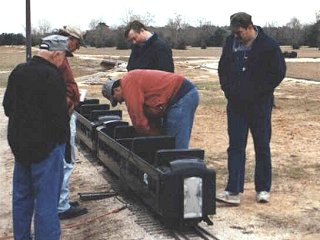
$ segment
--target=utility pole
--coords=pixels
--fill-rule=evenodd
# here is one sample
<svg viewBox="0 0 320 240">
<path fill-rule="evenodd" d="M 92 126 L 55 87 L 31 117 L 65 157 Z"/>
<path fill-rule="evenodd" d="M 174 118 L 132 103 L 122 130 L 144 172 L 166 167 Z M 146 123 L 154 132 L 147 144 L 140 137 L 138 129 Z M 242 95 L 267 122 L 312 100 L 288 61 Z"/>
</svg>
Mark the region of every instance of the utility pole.
<svg viewBox="0 0 320 240">
<path fill-rule="evenodd" d="M 31 58 L 31 25 L 31 21 L 30 4 L 30 0 L 26 0 L 26 61 L 28 62 Z"/>
</svg>

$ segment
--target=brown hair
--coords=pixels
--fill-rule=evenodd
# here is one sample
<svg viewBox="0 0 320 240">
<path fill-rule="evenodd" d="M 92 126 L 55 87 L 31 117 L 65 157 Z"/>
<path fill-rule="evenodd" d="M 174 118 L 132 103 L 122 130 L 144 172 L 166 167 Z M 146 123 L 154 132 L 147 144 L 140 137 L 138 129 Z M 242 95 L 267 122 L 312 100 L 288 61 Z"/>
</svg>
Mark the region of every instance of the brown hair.
<svg viewBox="0 0 320 240">
<path fill-rule="evenodd" d="M 144 24 L 137 20 L 133 20 L 135 21 L 130 22 L 127 26 L 124 34 L 125 38 L 128 38 L 129 31 L 132 30 L 139 33 L 142 29 L 147 30 L 146 26 Z"/>
</svg>

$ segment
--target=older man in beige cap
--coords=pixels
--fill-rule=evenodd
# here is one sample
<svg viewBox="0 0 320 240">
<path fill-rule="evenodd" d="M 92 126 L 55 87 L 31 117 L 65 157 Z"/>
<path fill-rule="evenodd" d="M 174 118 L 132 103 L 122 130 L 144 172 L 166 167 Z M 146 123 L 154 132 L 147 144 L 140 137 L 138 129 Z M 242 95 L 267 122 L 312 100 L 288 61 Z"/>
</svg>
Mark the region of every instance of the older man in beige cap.
<svg viewBox="0 0 320 240">
<path fill-rule="evenodd" d="M 67 219 L 83 215 L 83 214 L 87 213 L 87 209 L 80 207 L 78 201 L 70 202 L 69 199 L 69 179 L 71 174 L 74 167 L 75 158 L 75 154 L 74 150 L 75 146 L 76 122 L 76 116 L 73 112 L 73 110 L 79 103 L 80 96 L 78 87 L 71 70 L 69 63 L 66 58 L 64 64 L 59 68 L 62 72 L 66 83 L 67 94 L 67 100 L 70 117 L 70 134 L 66 145 L 66 149 L 64 161 L 64 177 L 60 197 L 58 209 L 60 219 Z M 65 26 L 59 30 L 59 34 L 68 37 L 68 47 L 71 52 L 73 52 L 80 48 L 80 46 L 85 46 L 82 33 L 78 28 L 70 26 Z"/>
<path fill-rule="evenodd" d="M 76 27 L 68 26 L 64 26 L 63 28 L 59 29 L 59 34 L 64 36 L 68 36 L 70 41 L 73 43 L 70 47 L 73 48 L 69 50 L 74 51 L 80 48 L 80 46 L 86 47 L 86 45 L 83 38 L 83 35 L 80 29 Z"/>
</svg>

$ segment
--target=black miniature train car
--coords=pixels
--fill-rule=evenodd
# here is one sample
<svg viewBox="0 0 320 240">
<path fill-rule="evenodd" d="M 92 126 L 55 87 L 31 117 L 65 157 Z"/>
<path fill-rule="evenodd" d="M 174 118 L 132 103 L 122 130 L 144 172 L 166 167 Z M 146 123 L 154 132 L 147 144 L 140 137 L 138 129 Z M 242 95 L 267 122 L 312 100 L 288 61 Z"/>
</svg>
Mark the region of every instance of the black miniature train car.
<svg viewBox="0 0 320 240">
<path fill-rule="evenodd" d="M 118 110 L 109 110 L 109 105 L 103 104 L 99 104 L 99 101 L 91 99 L 84 102 L 76 109 L 77 121 L 77 139 L 83 144 L 109 169 L 124 183 L 128 186 L 130 190 L 138 195 L 146 205 L 159 215 L 162 221 L 166 224 L 172 226 L 176 225 L 189 224 L 194 225 L 201 221 L 212 224 L 208 216 L 214 214 L 216 209 L 215 200 L 215 170 L 207 168 L 204 162 L 204 151 L 200 149 L 175 149 L 175 138 L 168 136 L 138 136 L 134 129 L 129 123 L 122 120 L 122 113 Z"/>
</svg>

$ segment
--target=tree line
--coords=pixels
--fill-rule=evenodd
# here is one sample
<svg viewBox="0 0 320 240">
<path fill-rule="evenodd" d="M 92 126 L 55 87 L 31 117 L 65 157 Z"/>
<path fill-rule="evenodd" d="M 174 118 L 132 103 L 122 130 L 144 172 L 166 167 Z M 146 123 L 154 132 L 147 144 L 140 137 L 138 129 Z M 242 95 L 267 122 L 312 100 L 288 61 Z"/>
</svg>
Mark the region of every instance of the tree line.
<svg viewBox="0 0 320 240">
<path fill-rule="evenodd" d="M 186 49 L 187 46 L 199 47 L 203 48 L 210 47 L 222 47 L 225 39 L 230 33 L 229 26 L 216 26 L 208 22 L 199 22 L 199 26 L 195 27 L 183 22 L 181 15 L 176 15 L 174 19 L 169 19 L 167 24 L 162 27 L 152 27 L 152 16 L 148 15 L 143 17 L 131 14 L 126 20 L 123 20 L 123 24 L 117 27 L 110 27 L 104 22 L 97 20 L 92 20 L 89 25 L 89 29 L 84 33 L 84 39 L 87 45 L 98 48 L 107 47 L 115 47 L 118 49 L 126 49 L 130 48 L 130 44 L 126 40 L 124 36 L 125 27 L 128 22 L 134 19 L 138 19 L 146 25 L 150 31 L 156 32 L 164 40 L 174 49 Z M 295 50 L 302 45 L 320 48 L 320 10 L 316 14 L 316 19 L 315 23 L 302 25 L 298 19 L 294 17 L 284 26 L 278 27 L 273 24 L 268 24 L 263 27 L 264 31 L 273 38 L 281 45 L 291 45 Z M 50 24 L 46 21 L 42 21 L 38 28 L 32 29 L 31 38 L 32 45 L 35 46 L 39 44 L 41 38 L 51 34 L 57 33 L 57 30 L 51 30 Z M 2 33 L 0 36 L 0 45 L 24 45 L 26 40 L 22 34 Z"/>
</svg>

